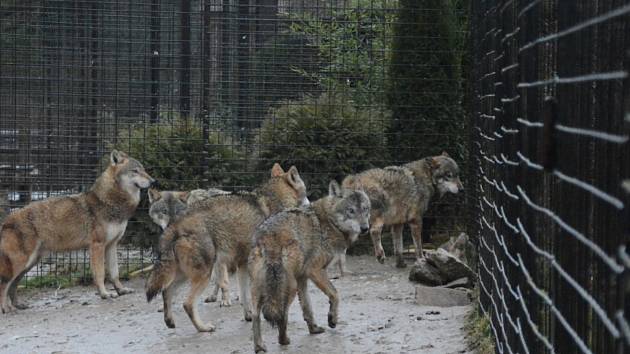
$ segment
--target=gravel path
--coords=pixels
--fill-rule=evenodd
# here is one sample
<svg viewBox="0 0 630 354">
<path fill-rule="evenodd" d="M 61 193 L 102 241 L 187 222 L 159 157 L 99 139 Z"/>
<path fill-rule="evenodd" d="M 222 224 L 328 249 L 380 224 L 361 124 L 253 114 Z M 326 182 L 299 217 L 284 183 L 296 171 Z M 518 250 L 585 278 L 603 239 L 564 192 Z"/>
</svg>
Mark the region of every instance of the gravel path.
<svg viewBox="0 0 630 354">
<path fill-rule="evenodd" d="M 51 289 L 21 292 L 22 298 L 31 308 L 11 315 L 0 315 L 0 353 L 252 353 L 251 324 L 243 321 L 241 307 L 236 300 L 232 307 L 222 308 L 216 303 L 200 305 L 200 316 L 206 321 L 210 320 L 218 329 L 213 333 L 197 333 L 180 305 L 187 289 L 181 290 L 174 309 L 177 328 L 169 329 L 163 324 L 162 313 L 156 312 L 162 297 L 147 305 L 143 291 L 144 279 L 135 279 L 126 285 L 136 289 L 136 293 L 111 300 L 100 300 L 92 287 L 77 287 L 56 291 Z M 407 271 L 394 268 L 392 259 L 382 266 L 371 257 L 348 257 L 348 267 L 354 274 L 333 281 L 341 296 L 339 323 L 336 329 L 327 328 L 325 334 L 309 335 L 296 299 L 291 308 L 289 328 L 290 346 L 282 347 L 277 344 L 277 331 L 263 321 L 263 334 L 269 353 L 359 353 L 374 354 L 397 353 L 467 353 L 463 328 L 465 315 L 469 307 L 436 308 L 419 306 L 414 303 L 414 287 L 407 279 Z M 311 298 L 316 318 L 320 325 L 325 326 L 328 306 L 327 298 L 310 283 Z M 232 279 L 233 296 L 237 293 L 236 281 Z"/>
</svg>

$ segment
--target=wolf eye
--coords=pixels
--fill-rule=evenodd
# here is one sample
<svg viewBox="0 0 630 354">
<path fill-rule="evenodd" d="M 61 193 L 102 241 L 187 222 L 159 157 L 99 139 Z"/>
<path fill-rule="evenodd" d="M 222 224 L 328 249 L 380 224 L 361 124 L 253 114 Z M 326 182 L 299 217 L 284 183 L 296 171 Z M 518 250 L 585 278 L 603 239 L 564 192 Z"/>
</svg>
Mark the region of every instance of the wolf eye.
<svg viewBox="0 0 630 354">
<path fill-rule="evenodd" d="M 353 215 L 355 214 L 355 210 L 353 209 L 348 209 L 347 212 L 349 215 Z"/>
<path fill-rule="evenodd" d="M 140 170 L 137 168 L 136 168 L 131 171 L 135 173 L 140 173 Z"/>
</svg>

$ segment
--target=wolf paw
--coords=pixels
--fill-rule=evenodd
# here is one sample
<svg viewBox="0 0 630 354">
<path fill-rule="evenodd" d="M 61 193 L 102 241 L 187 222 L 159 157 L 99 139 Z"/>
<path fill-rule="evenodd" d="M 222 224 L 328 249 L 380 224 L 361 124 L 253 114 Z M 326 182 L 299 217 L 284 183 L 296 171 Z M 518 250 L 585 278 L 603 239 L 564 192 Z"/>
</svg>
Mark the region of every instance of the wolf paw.
<svg viewBox="0 0 630 354">
<path fill-rule="evenodd" d="M 280 336 L 279 339 L 279 344 L 282 345 L 288 345 L 290 344 L 290 340 L 288 336 L 284 335 L 286 336 Z"/>
<path fill-rule="evenodd" d="M 252 317 L 252 312 L 248 310 L 249 311 L 245 311 L 244 316 L 245 321 L 250 322 L 252 321 L 253 315 Z"/>
<path fill-rule="evenodd" d="M 200 326 L 197 328 L 199 332 L 214 332 L 215 330 L 215 326 L 211 325 L 213 324 L 208 323 L 208 324 L 201 326 Z"/>
<path fill-rule="evenodd" d="M 230 307 L 232 304 L 229 298 L 225 298 L 227 299 L 222 299 L 221 304 L 220 302 L 220 307 Z"/>
<path fill-rule="evenodd" d="M 377 255 L 377 259 L 380 264 L 384 264 L 386 259 L 387 258 L 383 255 L 379 255 L 378 257 Z"/>
<path fill-rule="evenodd" d="M 1 309 L 3 314 L 7 314 L 12 313 L 16 311 L 16 307 L 9 303 L 4 303 L 6 304 L 3 304 Z"/>
<path fill-rule="evenodd" d="M 317 325 L 309 325 L 309 333 L 312 334 L 320 334 L 325 332 L 325 330 L 324 328 Z"/>
<path fill-rule="evenodd" d="M 116 291 L 119 296 L 122 296 L 128 294 L 134 293 L 135 291 L 134 289 L 123 287 L 124 288 L 116 289 Z"/>
<path fill-rule="evenodd" d="M 102 299 L 113 299 L 118 297 L 118 293 L 104 292 L 103 293 L 99 293 L 99 295 L 101 298 Z"/>
<path fill-rule="evenodd" d="M 256 346 L 255 344 L 255 353 L 266 352 L 267 352 L 267 349 L 265 345 L 261 344 L 257 344 Z"/>
<path fill-rule="evenodd" d="M 217 300 L 217 296 L 215 295 L 209 295 L 205 300 L 206 303 L 210 303 L 218 301 Z"/>
<path fill-rule="evenodd" d="M 167 327 L 170 328 L 175 328 L 175 323 L 173 319 L 171 318 L 165 318 L 164 320 Z"/>
<path fill-rule="evenodd" d="M 337 320 L 333 314 L 329 313 L 328 316 L 328 326 L 331 328 L 335 328 L 337 324 Z"/>
</svg>

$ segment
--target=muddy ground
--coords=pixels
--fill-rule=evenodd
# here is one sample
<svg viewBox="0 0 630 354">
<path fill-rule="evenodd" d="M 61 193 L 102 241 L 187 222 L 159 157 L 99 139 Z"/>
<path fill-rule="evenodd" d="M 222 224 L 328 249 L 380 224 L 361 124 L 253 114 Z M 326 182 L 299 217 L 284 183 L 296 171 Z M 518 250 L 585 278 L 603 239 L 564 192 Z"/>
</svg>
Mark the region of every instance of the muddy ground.
<svg viewBox="0 0 630 354">
<path fill-rule="evenodd" d="M 200 304 L 200 313 L 203 320 L 212 322 L 217 328 L 214 333 L 197 333 L 180 305 L 186 289 L 181 290 L 175 306 L 176 329 L 169 329 L 164 325 L 162 313 L 156 312 L 162 298 L 147 305 L 143 291 L 144 279 L 134 279 L 126 284 L 137 291 L 133 294 L 110 300 L 100 300 L 92 287 L 76 287 L 57 291 L 53 289 L 22 291 L 22 300 L 32 307 L 14 314 L 0 315 L 0 353 L 215 353 L 220 354 L 254 353 L 251 338 L 251 324 L 243 320 L 241 307 L 237 301 L 230 307 L 219 307 L 218 303 Z M 348 265 L 353 274 L 333 281 L 341 296 L 339 323 L 336 329 L 327 328 L 324 334 L 309 335 L 297 301 L 292 304 L 289 325 L 290 346 L 280 347 L 277 341 L 277 332 L 264 322 L 263 335 L 270 353 L 374 353 L 467 353 L 463 330 L 464 320 L 468 307 L 437 308 L 416 306 L 414 302 L 414 287 L 407 279 L 407 270 L 395 269 L 391 259 L 383 266 L 370 257 L 348 257 Z M 328 302 L 321 292 L 310 283 L 311 298 L 317 321 L 322 326 L 326 325 Z M 237 293 L 237 281 L 231 280 L 233 298 Z"/>
</svg>

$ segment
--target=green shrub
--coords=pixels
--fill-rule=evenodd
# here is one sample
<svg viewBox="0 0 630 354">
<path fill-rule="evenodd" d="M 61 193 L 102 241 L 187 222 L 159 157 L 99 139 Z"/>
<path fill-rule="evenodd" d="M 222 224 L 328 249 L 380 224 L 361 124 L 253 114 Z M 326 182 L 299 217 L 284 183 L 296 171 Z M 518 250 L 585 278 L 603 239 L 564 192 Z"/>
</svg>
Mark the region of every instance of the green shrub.
<svg viewBox="0 0 630 354">
<path fill-rule="evenodd" d="M 307 185 L 311 199 L 316 199 L 326 194 L 329 181 L 333 178 L 340 178 L 345 175 L 377 166 L 389 165 L 390 159 L 387 150 L 385 132 L 389 125 L 390 115 L 389 111 L 358 107 L 351 101 L 343 97 L 324 94 L 318 97 L 307 97 L 297 101 L 285 101 L 277 107 L 272 109 L 263 123 L 259 133 L 261 156 L 260 164 L 266 167 L 276 161 L 285 166 L 296 165 Z"/>
<path fill-rule="evenodd" d="M 131 156 L 141 161 L 149 173 L 160 182 L 160 188 L 166 190 L 187 190 L 212 186 L 225 186 L 230 187 L 247 185 L 251 184 L 250 177 L 235 171 L 247 171 L 247 161 L 245 153 L 234 143 L 229 135 L 221 132 L 209 132 L 208 145 L 204 144 L 201 126 L 196 122 L 176 119 L 168 124 L 142 124 L 133 126 L 119 134 L 118 139 L 119 143 L 114 146 L 126 152 Z"/>
<path fill-rule="evenodd" d="M 111 146 L 126 152 L 143 163 L 149 174 L 159 181 L 159 188 L 163 190 L 190 190 L 198 188 L 216 187 L 231 189 L 242 189 L 255 183 L 255 173 L 246 173 L 249 169 L 247 156 L 238 145 L 233 142 L 230 136 L 219 131 L 210 132 L 207 145 L 204 141 L 200 124 L 194 121 L 176 118 L 167 124 L 144 124 L 134 125 L 118 134 L 118 143 Z M 148 206 L 147 198 L 143 198 L 138 211 L 128 225 L 125 240 L 137 246 L 149 246 L 156 240 L 160 230 L 150 219 L 146 210 Z"/>
</svg>

